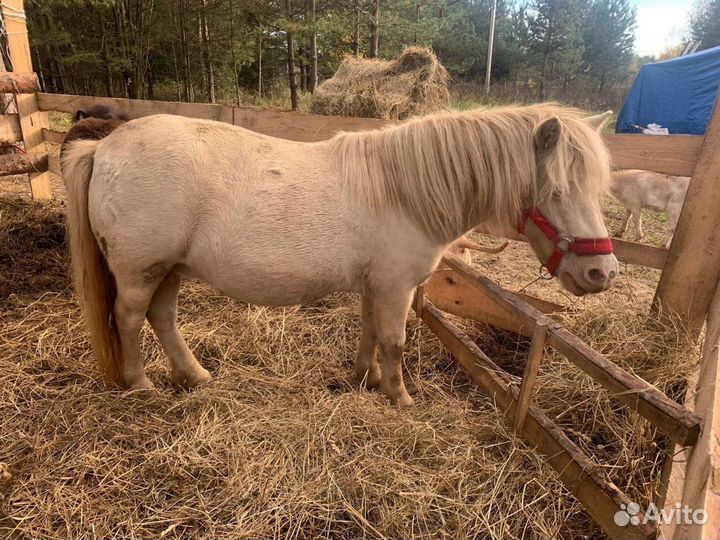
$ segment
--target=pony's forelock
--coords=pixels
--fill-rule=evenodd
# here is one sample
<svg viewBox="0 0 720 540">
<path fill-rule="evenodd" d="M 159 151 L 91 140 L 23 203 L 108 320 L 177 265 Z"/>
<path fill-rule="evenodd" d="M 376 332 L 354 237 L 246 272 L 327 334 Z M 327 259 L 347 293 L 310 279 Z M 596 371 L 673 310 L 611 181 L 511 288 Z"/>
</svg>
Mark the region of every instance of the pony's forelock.
<svg viewBox="0 0 720 540">
<path fill-rule="evenodd" d="M 391 208 L 401 208 L 432 236 L 448 241 L 474 225 L 478 218 L 506 226 L 514 226 L 525 207 L 540 204 L 553 196 L 566 197 L 575 187 L 588 197 L 599 197 L 609 180 L 609 158 L 601 137 L 582 117 L 580 111 L 552 104 L 438 114 L 375 131 L 338 134 L 330 143 L 341 161 L 343 179 L 353 195 L 366 202 L 376 211 L 383 212 Z M 537 164 L 534 143 L 535 134 L 541 123 L 556 116 L 561 127 L 558 141 L 554 149 L 542 155 L 541 164 Z M 538 174 L 538 165 L 544 168 L 544 174 Z"/>
</svg>

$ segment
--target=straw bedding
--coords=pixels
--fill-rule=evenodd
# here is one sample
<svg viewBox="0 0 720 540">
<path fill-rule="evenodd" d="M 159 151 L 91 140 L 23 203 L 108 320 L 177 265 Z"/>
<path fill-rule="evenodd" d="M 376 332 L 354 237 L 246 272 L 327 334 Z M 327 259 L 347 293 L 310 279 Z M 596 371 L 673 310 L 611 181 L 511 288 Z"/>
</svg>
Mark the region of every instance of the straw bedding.
<svg viewBox="0 0 720 540">
<path fill-rule="evenodd" d="M 390 119 L 403 119 L 448 109 L 450 105 L 450 94 L 448 89 L 449 75 L 432 51 L 422 47 L 407 47 L 398 58 L 392 61 L 346 57 L 340 65 L 334 76 L 321 84 L 313 95 L 310 104 L 310 109 L 314 114 Z"/>
<path fill-rule="evenodd" d="M 349 537 L 448 538 L 598 538 L 602 533 L 535 452 L 512 435 L 487 398 L 454 363 L 429 330 L 410 316 L 405 371 L 409 390 L 417 402 L 411 410 L 392 409 L 380 394 L 359 389 L 351 378 L 351 364 L 359 334 L 358 299 L 338 294 L 314 305 L 284 310 L 243 305 L 197 284 L 185 284 L 180 299 L 180 327 L 191 348 L 216 378 L 211 384 L 188 393 L 171 386 L 165 361 L 151 332 L 143 331 L 143 349 L 158 392 L 150 398 L 104 388 L 92 363 L 88 340 L 67 278 L 61 204 L 42 205 L 0 197 L 0 538 L 147 538 Z M 562 424 L 570 436 L 603 464 L 609 477 L 643 506 L 656 489 L 662 439 L 564 360 L 551 354 L 542 368 L 539 401 L 550 417 Z M 646 316 L 646 308 L 629 299 L 620 289 L 602 300 L 588 299 L 564 316 L 567 324 L 610 357 L 666 390 L 692 370 L 697 354 L 674 328 L 663 328 Z M 520 374 L 528 340 L 456 319 L 492 358 L 513 374 Z M 506 276 L 508 268 L 535 267 L 524 247 L 514 244 L 509 254 L 476 258 L 478 263 Z"/>
</svg>

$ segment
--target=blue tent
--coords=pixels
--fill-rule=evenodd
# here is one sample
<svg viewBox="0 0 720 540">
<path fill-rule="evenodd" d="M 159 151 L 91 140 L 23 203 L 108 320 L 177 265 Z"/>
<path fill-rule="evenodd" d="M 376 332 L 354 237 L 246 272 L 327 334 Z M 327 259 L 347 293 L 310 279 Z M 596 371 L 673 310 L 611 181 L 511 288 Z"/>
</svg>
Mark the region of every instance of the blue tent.
<svg viewBox="0 0 720 540">
<path fill-rule="evenodd" d="M 637 131 L 632 124 L 644 127 L 651 123 L 659 124 L 669 129 L 670 134 L 704 134 L 720 87 L 720 46 L 696 53 L 661 62 L 645 65 L 641 68 L 619 115 L 616 127 L 617 133 L 631 133 Z"/>
</svg>

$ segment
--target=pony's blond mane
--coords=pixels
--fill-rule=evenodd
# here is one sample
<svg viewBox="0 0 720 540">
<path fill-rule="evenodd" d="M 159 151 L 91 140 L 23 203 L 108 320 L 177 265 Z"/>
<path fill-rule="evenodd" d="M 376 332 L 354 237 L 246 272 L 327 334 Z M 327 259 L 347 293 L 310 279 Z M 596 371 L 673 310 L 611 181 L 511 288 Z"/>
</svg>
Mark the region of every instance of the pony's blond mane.
<svg viewBox="0 0 720 540">
<path fill-rule="evenodd" d="M 552 104 L 437 114 L 375 131 L 337 134 L 330 143 L 339 157 L 345 182 L 353 196 L 365 201 L 378 212 L 400 207 L 432 236 L 447 242 L 481 221 L 489 220 L 502 226 L 515 226 L 523 208 L 538 204 L 554 195 L 565 196 L 574 185 L 586 196 L 599 197 L 609 181 L 609 156 L 600 135 L 582 117 L 580 111 Z M 552 152 L 537 158 L 533 140 L 537 128 L 545 119 L 557 117 L 562 127 L 558 144 Z M 538 174 L 538 161 L 542 161 L 546 174 Z"/>
</svg>

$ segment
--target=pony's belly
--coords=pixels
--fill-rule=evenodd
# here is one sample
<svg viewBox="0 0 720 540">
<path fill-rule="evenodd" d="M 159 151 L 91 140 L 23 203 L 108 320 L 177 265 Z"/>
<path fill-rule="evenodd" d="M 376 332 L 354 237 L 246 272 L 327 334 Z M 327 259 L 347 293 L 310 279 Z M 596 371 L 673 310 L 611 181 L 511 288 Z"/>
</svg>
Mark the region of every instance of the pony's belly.
<svg viewBox="0 0 720 540">
<path fill-rule="evenodd" d="M 319 271 L 302 271 L 302 269 L 272 268 L 268 265 L 261 271 L 254 269 L 236 269 L 231 272 L 215 272 L 209 273 L 203 269 L 195 269 L 190 265 L 181 264 L 176 267 L 176 271 L 184 277 L 204 282 L 226 295 L 246 303 L 277 307 L 311 303 L 335 292 L 356 290 L 356 288 L 349 280 L 340 275 Z"/>
<path fill-rule="evenodd" d="M 335 292 L 347 290 L 347 287 L 321 281 L 296 281 L 292 283 L 271 278 L 263 280 L 263 285 L 258 287 L 253 284 L 240 282 L 236 283 L 223 283 L 217 287 L 222 293 L 247 303 L 273 307 L 298 305 L 311 303 Z"/>
</svg>

